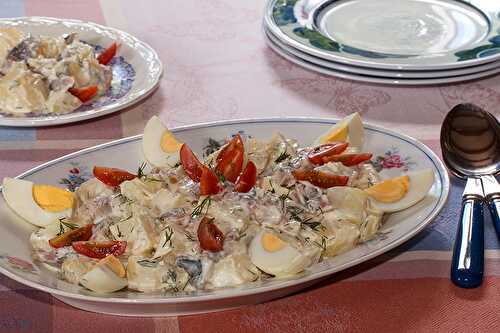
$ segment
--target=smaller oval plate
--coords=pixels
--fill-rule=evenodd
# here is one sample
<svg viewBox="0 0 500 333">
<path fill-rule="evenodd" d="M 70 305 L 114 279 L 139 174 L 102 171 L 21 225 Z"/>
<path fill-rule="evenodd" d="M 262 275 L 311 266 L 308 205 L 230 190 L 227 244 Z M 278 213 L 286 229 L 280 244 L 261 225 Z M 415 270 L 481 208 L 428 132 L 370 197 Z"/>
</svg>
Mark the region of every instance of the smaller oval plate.
<svg viewBox="0 0 500 333">
<path fill-rule="evenodd" d="M 106 95 L 69 113 L 61 115 L 36 115 L 24 117 L 14 117 L 0 112 L 0 126 L 31 127 L 49 126 L 70 123 L 98 117 L 121 110 L 147 97 L 158 86 L 163 70 L 163 66 L 157 54 L 150 46 L 127 33 L 119 30 L 94 23 L 75 20 L 51 18 L 47 17 L 22 17 L 9 19 L 0 19 L 0 27 L 14 27 L 26 33 L 37 35 L 58 36 L 71 33 L 78 33 L 81 40 L 95 46 L 97 49 L 108 46 L 115 41 L 121 45 L 118 54 L 112 61 L 113 79 L 111 87 Z"/>
</svg>

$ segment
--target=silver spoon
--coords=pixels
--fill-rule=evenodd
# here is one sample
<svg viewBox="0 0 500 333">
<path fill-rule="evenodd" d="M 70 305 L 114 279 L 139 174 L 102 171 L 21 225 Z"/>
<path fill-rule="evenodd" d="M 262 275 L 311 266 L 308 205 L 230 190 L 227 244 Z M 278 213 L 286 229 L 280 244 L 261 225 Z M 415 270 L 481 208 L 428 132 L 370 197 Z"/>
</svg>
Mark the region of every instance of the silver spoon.
<svg viewBox="0 0 500 333">
<path fill-rule="evenodd" d="M 456 285 L 466 288 L 473 288 L 478 286 L 482 283 L 484 260 L 483 199 L 487 199 L 497 234 L 500 238 L 500 222 L 499 218 L 500 206 L 500 187 L 494 176 L 500 172 L 500 126 L 496 118 L 476 105 L 470 104 L 459 104 L 448 113 L 441 128 L 441 144 L 443 159 L 448 168 L 455 176 L 467 179 L 462 201 L 461 219 L 458 228 L 453 251 L 451 274 L 451 279 Z"/>
</svg>

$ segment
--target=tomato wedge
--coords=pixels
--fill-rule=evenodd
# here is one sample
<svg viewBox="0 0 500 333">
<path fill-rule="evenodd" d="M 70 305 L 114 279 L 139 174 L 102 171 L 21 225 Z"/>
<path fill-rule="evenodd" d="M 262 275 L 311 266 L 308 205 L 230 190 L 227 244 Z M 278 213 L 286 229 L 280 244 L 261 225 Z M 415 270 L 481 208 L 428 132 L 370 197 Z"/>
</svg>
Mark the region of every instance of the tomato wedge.
<svg viewBox="0 0 500 333">
<path fill-rule="evenodd" d="M 243 164 L 244 156 L 244 147 L 243 142 L 240 135 L 238 134 L 233 137 L 233 138 L 220 152 L 217 157 L 217 164 L 215 169 L 218 174 L 223 175 L 225 179 L 233 183 L 236 181 L 241 172 Z"/>
<path fill-rule="evenodd" d="M 324 144 L 317 147 L 310 151 L 307 156 L 309 161 L 314 164 L 318 165 L 322 165 L 325 163 L 325 159 L 332 155 L 336 155 L 340 154 L 346 150 L 348 146 L 348 142 L 334 142 L 332 143 Z"/>
<path fill-rule="evenodd" d="M 255 165 L 252 161 L 248 161 L 248 162 L 243 172 L 236 182 L 234 189 L 237 192 L 244 193 L 249 192 L 256 183 L 257 174 L 257 170 Z"/>
<path fill-rule="evenodd" d="M 76 241 L 87 241 L 92 236 L 92 232 L 93 224 L 89 224 L 82 227 L 72 230 L 66 232 L 49 240 L 50 245 L 55 248 L 59 248 L 70 245 Z"/>
<path fill-rule="evenodd" d="M 95 85 L 91 86 L 81 88 L 77 88 L 73 87 L 68 89 L 69 92 L 76 97 L 83 103 L 84 103 L 90 100 L 96 95 L 98 91 L 98 87 Z"/>
<path fill-rule="evenodd" d="M 331 162 L 341 162 L 343 165 L 348 166 L 353 166 L 369 160 L 373 157 L 371 153 L 362 153 L 360 154 L 345 154 L 325 157 L 324 159 L 324 163 Z"/>
<path fill-rule="evenodd" d="M 344 176 L 335 175 L 328 173 L 316 170 L 308 170 L 298 169 L 291 172 L 296 180 L 304 181 L 308 181 L 312 184 L 321 188 L 328 188 L 336 186 L 346 186 L 350 177 Z"/>
<path fill-rule="evenodd" d="M 112 168 L 96 166 L 93 169 L 93 173 L 95 177 L 103 183 L 110 186 L 119 186 L 122 182 L 136 178 L 137 176 L 126 171 L 116 168 Z"/>
<path fill-rule="evenodd" d="M 222 188 L 221 187 L 219 183 L 219 179 L 215 173 L 212 170 L 205 166 L 202 166 L 202 173 L 200 181 L 200 195 L 208 195 L 215 194 L 219 193 Z"/>
<path fill-rule="evenodd" d="M 103 65 L 107 65 L 112 59 L 116 54 L 118 47 L 118 45 L 115 41 L 113 44 L 103 51 L 101 52 L 97 58 L 98 62 Z"/>
<path fill-rule="evenodd" d="M 180 151 L 180 160 L 182 165 L 185 172 L 192 180 L 196 182 L 200 182 L 202 174 L 203 166 L 196 156 L 186 144 L 182 144 Z"/>
<path fill-rule="evenodd" d="M 204 250 L 214 252 L 218 252 L 223 249 L 224 239 L 225 237 L 223 233 L 215 224 L 212 219 L 205 216 L 202 219 L 198 227 L 197 233 L 198 239 L 200 243 L 200 247 Z"/>
<path fill-rule="evenodd" d="M 72 243 L 73 249 L 78 253 L 86 256 L 91 258 L 100 259 L 104 258 L 109 255 L 119 256 L 124 253 L 127 246 L 127 241 L 106 241 L 102 242 L 88 241 L 78 241 Z"/>
</svg>

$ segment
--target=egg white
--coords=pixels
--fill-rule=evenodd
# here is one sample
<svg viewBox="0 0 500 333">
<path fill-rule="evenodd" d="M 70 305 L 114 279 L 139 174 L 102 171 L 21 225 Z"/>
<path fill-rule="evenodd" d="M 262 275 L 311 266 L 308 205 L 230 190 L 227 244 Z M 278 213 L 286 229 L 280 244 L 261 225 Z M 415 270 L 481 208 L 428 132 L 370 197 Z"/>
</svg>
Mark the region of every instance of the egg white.
<svg viewBox="0 0 500 333">
<path fill-rule="evenodd" d="M 252 263 L 264 272 L 277 276 L 284 276 L 296 274 L 304 270 L 309 265 L 311 260 L 305 255 L 289 244 L 277 251 L 273 252 L 269 252 L 264 249 L 262 245 L 262 236 L 266 231 L 262 231 L 256 235 L 249 246 L 249 253 Z"/>
<path fill-rule="evenodd" d="M 388 213 L 400 211 L 408 208 L 414 205 L 423 199 L 427 194 L 431 188 L 434 182 L 434 172 L 430 169 L 426 169 L 420 171 L 410 172 L 406 175 L 409 177 L 410 181 L 408 192 L 398 201 L 391 203 L 386 203 L 380 202 L 371 197 L 370 199 L 374 207 Z"/>
<path fill-rule="evenodd" d="M 153 116 L 148 122 L 145 127 L 142 142 L 143 153 L 146 160 L 152 165 L 156 167 L 165 167 L 172 166 L 179 162 L 179 151 L 168 153 L 163 150 L 160 144 L 163 136 L 168 130 L 157 116 Z"/>
<path fill-rule="evenodd" d="M 336 131 L 340 128 L 347 126 L 347 140 L 350 148 L 354 148 L 358 151 L 362 150 L 364 143 L 364 126 L 361 119 L 360 115 L 356 112 L 344 118 L 334 125 L 327 131 L 318 137 L 314 142 L 314 146 L 318 146 L 322 144 L 321 142 L 323 138 L 327 137 L 331 133 Z"/>
<path fill-rule="evenodd" d="M 59 219 L 62 218 L 71 216 L 72 209 L 68 209 L 60 212 L 49 212 L 40 207 L 33 198 L 33 183 L 29 181 L 25 180 L 9 178 L 4 178 L 2 192 L 5 200 L 9 207 L 16 213 L 28 222 L 37 226 L 46 226 Z"/>
<path fill-rule="evenodd" d="M 126 278 L 122 278 L 117 275 L 109 268 L 105 265 L 100 265 L 98 264 L 84 275 L 83 275 L 79 282 L 85 287 L 93 291 L 100 293 L 107 293 L 117 291 L 127 286 L 128 282 Z"/>
</svg>

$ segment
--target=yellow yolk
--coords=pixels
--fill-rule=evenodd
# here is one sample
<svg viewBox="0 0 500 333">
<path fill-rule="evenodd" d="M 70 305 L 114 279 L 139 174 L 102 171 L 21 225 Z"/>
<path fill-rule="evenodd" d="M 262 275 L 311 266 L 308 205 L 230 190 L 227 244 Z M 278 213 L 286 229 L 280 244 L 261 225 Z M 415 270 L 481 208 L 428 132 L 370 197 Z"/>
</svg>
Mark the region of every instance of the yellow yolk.
<svg viewBox="0 0 500 333">
<path fill-rule="evenodd" d="M 108 256 L 100 260 L 98 264 L 107 266 L 110 269 L 118 276 L 123 278 L 126 274 L 125 268 L 124 267 L 120 260 L 118 259 L 113 255 L 108 255 Z"/>
<path fill-rule="evenodd" d="M 32 189 L 33 198 L 38 205 L 43 209 L 50 212 L 59 212 L 73 207 L 74 197 L 74 193 L 53 186 L 47 185 L 33 185 L 33 191 Z"/>
<path fill-rule="evenodd" d="M 161 139 L 160 145 L 162 150 L 167 153 L 171 153 L 179 151 L 182 145 L 182 144 L 178 142 L 170 131 L 165 131 Z"/>
<path fill-rule="evenodd" d="M 329 133 L 321 139 L 321 143 L 323 144 L 336 141 L 345 141 L 347 140 L 348 132 L 348 127 L 346 123 L 345 125 Z"/>
<path fill-rule="evenodd" d="M 263 248 L 268 252 L 275 252 L 280 250 L 284 248 L 287 244 L 279 238 L 274 235 L 270 233 L 264 233 L 262 236 L 261 241 Z"/>
<path fill-rule="evenodd" d="M 365 190 L 366 193 L 377 201 L 385 203 L 392 203 L 401 200 L 405 196 L 409 189 L 410 181 L 408 176 L 402 176 L 391 179 L 385 180 L 377 184 L 366 189 Z"/>
</svg>

